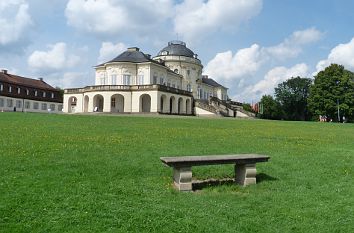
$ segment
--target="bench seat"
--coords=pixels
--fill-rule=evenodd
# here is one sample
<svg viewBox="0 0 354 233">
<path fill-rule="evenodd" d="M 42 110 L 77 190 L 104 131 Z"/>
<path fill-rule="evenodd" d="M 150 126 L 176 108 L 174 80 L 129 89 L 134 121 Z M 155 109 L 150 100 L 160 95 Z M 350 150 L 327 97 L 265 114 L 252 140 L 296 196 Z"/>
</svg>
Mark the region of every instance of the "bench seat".
<svg viewBox="0 0 354 233">
<path fill-rule="evenodd" d="M 174 184 L 177 189 L 181 191 L 192 191 L 192 167 L 195 166 L 209 165 L 230 164 L 235 164 L 235 182 L 243 186 L 256 183 L 256 162 L 266 162 L 271 158 L 267 155 L 251 154 L 239 154 L 237 155 L 222 155 L 200 156 L 193 156 L 171 157 L 160 157 L 161 161 L 166 165 L 173 168 L 173 176 Z"/>
</svg>

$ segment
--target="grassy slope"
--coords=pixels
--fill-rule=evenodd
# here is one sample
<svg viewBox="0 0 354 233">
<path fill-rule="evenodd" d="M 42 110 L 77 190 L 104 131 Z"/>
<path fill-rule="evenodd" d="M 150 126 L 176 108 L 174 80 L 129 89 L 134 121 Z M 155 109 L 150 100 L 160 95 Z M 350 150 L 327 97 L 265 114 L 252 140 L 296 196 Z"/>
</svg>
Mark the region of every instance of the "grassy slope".
<svg viewBox="0 0 354 233">
<path fill-rule="evenodd" d="M 117 231 L 202 232 L 353 232 L 354 222 L 354 125 L 300 122 L 254 121 L 226 119 L 173 118 L 125 117 L 27 114 L 19 113 L 0 113 L 0 232 L 113 232 Z M 159 156 L 225 154 L 232 153 L 263 153 L 271 156 L 271 161 L 257 165 L 260 183 L 244 188 L 233 185 L 222 185 L 205 188 L 195 193 L 178 193 L 171 188 L 171 169 L 163 166 L 159 160 Z M 193 167 L 194 176 L 199 179 L 233 177 L 232 165 Z"/>
</svg>

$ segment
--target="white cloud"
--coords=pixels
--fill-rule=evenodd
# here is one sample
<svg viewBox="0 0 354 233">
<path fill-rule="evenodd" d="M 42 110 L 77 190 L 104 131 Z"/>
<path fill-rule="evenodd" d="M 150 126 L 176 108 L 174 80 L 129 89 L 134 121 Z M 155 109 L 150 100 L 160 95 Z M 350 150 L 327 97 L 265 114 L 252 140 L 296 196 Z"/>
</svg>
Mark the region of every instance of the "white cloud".
<svg viewBox="0 0 354 233">
<path fill-rule="evenodd" d="M 332 63 L 336 63 L 345 66 L 346 69 L 354 70 L 354 38 L 351 38 L 353 39 L 349 42 L 345 44 L 340 44 L 333 48 L 327 58 L 327 59 L 319 61 L 316 67 L 317 70 L 316 75 L 319 71 L 323 70 Z"/>
<path fill-rule="evenodd" d="M 323 33 L 313 28 L 294 32 L 281 43 L 277 45 L 269 47 L 265 47 L 255 44 L 250 47 L 238 50 L 234 55 L 230 51 L 219 53 L 211 60 L 208 63 L 205 68 L 205 73 L 219 82 L 230 87 L 230 94 L 235 93 L 239 93 L 235 96 L 238 100 L 247 98 L 251 99 L 255 99 L 266 93 L 270 93 L 278 83 L 284 81 L 292 76 L 308 76 L 308 67 L 304 64 L 299 64 L 289 68 L 279 66 L 272 69 L 264 76 L 263 72 L 265 67 L 274 67 L 274 64 L 279 64 L 279 59 L 283 62 L 287 59 L 293 57 L 297 57 L 306 45 L 317 41 L 322 38 Z M 265 78 L 260 80 L 261 76 Z"/>
<path fill-rule="evenodd" d="M 206 0 L 208 1 L 200 0 L 186 0 L 176 6 L 176 15 L 174 19 L 174 28 L 175 32 L 181 35 L 185 40 L 190 41 L 210 35 L 220 30 L 231 30 L 237 28 L 240 23 L 247 21 L 257 15 L 262 10 L 262 0 Z"/>
<path fill-rule="evenodd" d="M 27 38 L 29 29 L 33 26 L 33 22 L 31 17 L 28 11 L 29 6 L 27 2 L 23 0 L 1 0 L 0 5 L 0 46 L 6 46 L 22 41 Z"/>
<path fill-rule="evenodd" d="M 56 72 L 69 68 L 73 67 L 80 62 L 80 57 L 76 55 L 69 53 L 66 43 L 60 42 L 54 45 L 50 45 L 48 51 L 35 51 L 29 56 L 28 60 L 28 64 L 30 68 L 37 72 L 46 73 Z"/>
<path fill-rule="evenodd" d="M 114 58 L 126 50 L 127 46 L 123 43 L 120 43 L 114 44 L 111 42 L 103 42 L 99 52 L 99 56 L 98 61 L 100 63 L 106 62 L 113 59 Z"/>
<path fill-rule="evenodd" d="M 173 5 L 172 0 L 145 0 L 144 2 L 138 1 L 112 0 L 69 0 L 66 7 L 65 14 L 66 15 L 68 24 L 82 31 L 95 34 L 99 36 L 116 35 L 125 35 L 132 32 L 139 33 L 151 32 L 151 28 L 157 27 L 157 25 L 173 15 L 173 12 L 171 15 L 171 9 L 173 9 Z"/>
<path fill-rule="evenodd" d="M 92 83 L 93 81 L 93 79 L 88 73 L 84 72 L 67 72 L 63 73 L 59 78 L 58 75 L 52 75 L 54 76 L 48 78 L 52 86 L 58 86 L 62 88 L 69 88 L 78 87 L 82 87 L 87 85 L 87 83 Z M 87 79 L 92 78 L 91 82 Z"/>
<path fill-rule="evenodd" d="M 275 46 L 270 47 L 266 48 L 266 51 L 273 57 L 280 60 L 288 58 L 292 58 L 298 56 L 302 51 L 302 47 L 308 44 L 313 43 L 319 40 L 323 37 L 323 33 L 318 30 L 314 28 L 309 28 L 307 29 L 293 32 L 291 36 L 287 38 L 281 43 Z"/>
<path fill-rule="evenodd" d="M 278 45 L 270 47 L 262 47 L 256 44 L 252 45 L 251 47 L 238 50 L 233 57 L 232 51 L 230 51 L 219 53 L 211 60 L 208 63 L 205 69 L 205 73 L 210 75 L 220 81 L 242 80 L 246 77 L 252 76 L 257 73 L 263 64 L 273 59 L 278 59 L 285 60 L 286 58 L 298 56 L 302 49 L 302 46 L 317 41 L 322 37 L 323 33 L 313 28 L 310 28 L 302 31 L 296 31 L 290 36 Z"/>
<path fill-rule="evenodd" d="M 250 99 L 259 99 L 263 95 L 269 94 L 273 94 L 275 87 L 282 82 L 283 82 L 290 78 L 299 76 L 301 77 L 305 77 L 309 75 L 309 69 L 307 65 L 303 63 L 297 64 L 292 67 L 288 68 L 282 66 L 276 67 L 268 71 L 262 80 L 253 85 L 248 86 L 243 92 L 234 97 L 239 100 L 245 98 L 245 96 Z"/>
<path fill-rule="evenodd" d="M 259 45 L 253 44 L 251 47 L 242 49 L 236 52 L 234 56 L 233 56 L 231 51 L 219 53 L 208 63 L 205 69 L 205 73 L 220 80 L 226 81 L 232 79 L 239 79 L 243 77 L 251 75 L 258 71 L 260 67 L 265 60 L 265 57 Z"/>
</svg>

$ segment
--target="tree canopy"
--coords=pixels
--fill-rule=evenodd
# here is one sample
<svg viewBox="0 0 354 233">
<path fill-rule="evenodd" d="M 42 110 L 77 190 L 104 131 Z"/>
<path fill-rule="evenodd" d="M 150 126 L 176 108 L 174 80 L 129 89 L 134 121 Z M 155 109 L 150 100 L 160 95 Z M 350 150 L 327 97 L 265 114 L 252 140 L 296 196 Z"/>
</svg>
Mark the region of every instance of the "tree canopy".
<svg viewBox="0 0 354 233">
<path fill-rule="evenodd" d="M 261 100 L 260 103 L 261 112 L 260 113 L 261 118 L 268 119 L 278 120 L 281 119 L 283 114 L 282 113 L 281 107 L 279 102 L 274 99 L 271 95 L 264 95 Z"/>
<path fill-rule="evenodd" d="M 344 69 L 342 65 L 332 64 L 324 70 L 319 72 L 315 77 L 314 84 L 311 88 L 310 95 L 308 100 L 310 109 L 314 115 L 319 116 L 319 115 L 324 116 L 328 119 L 332 119 L 334 121 L 343 121 L 344 119 L 352 122 L 354 119 L 354 73 Z"/>
<path fill-rule="evenodd" d="M 279 84 L 277 88 L 275 88 L 275 93 L 276 99 L 280 104 L 283 111 L 283 115 L 286 120 L 310 120 L 310 115 L 307 106 L 307 100 L 309 95 L 310 89 L 311 83 L 312 85 L 312 80 L 308 78 L 294 77 Z"/>
</svg>

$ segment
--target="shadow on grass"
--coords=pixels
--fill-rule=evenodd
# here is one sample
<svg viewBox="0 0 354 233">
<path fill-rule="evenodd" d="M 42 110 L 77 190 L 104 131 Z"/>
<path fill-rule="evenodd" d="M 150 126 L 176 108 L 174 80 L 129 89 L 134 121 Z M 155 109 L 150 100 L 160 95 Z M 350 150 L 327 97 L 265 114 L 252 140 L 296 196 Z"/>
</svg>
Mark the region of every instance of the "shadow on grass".
<svg viewBox="0 0 354 233">
<path fill-rule="evenodd" d="M 194 180 L 192 184 L 192 189 L 193 191 L 197 191 L 208 187 L 213 187 L 225 185 L 234 185 L 235 183 L 235 179 L 233 178 L 224 178 L 222 179 L 216 179 L 198 180 Z M 270 176 L 264 173 L 261 173 L 256 175 L 257 183 L 260 183 L 266 181 L 274 181 L 278 180 L 277 178 Z"/>
<path fill-rule="evenodd" d="M 264 173 L 259 173 L 261 174 L 257 174 L 256 177 L 257 183 L 260 183 L 264 181 L 274 181 L 278 180 L 278 178 L 270 176 Z"/>
<path fill-rule="evenodd" d="M 193 181 L 192 186 L 192 190 L 195 191 L 203 189 L 209 187 L 214 187 L 224 185 L 231 185 L 235 183 L 235 179 L 233 178 L 224 178 L 222 179 L 215 179 L 199 180 Z"/>
</svg>

